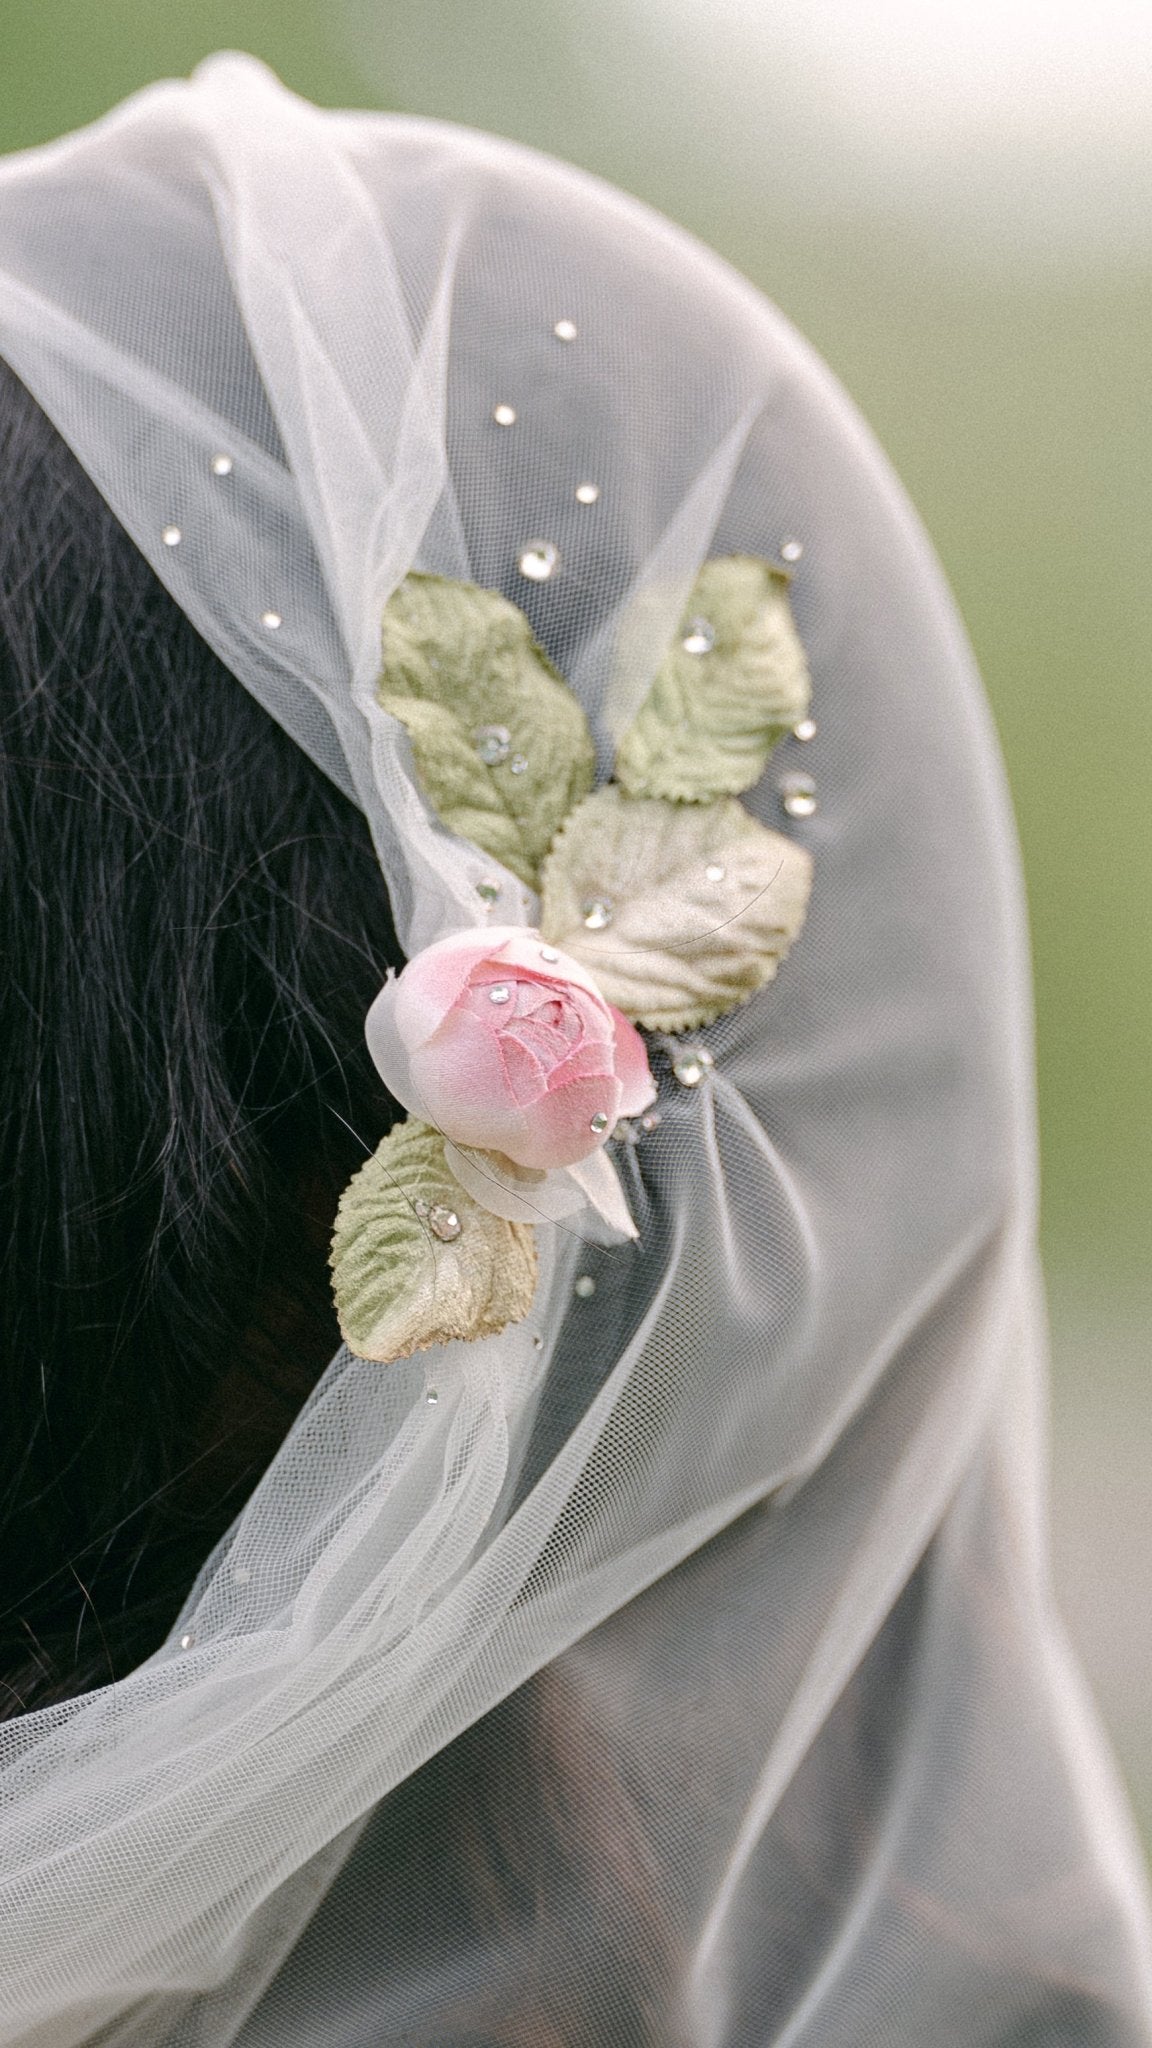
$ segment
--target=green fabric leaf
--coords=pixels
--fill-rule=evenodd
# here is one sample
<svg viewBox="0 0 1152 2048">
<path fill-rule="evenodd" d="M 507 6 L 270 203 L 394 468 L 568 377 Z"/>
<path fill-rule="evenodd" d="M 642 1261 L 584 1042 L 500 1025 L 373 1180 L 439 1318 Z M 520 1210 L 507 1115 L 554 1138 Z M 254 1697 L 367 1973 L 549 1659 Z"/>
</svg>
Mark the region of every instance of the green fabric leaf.
<svg viewBox="0 0 1152 2048">
<path fill-rule="evenodd" d="M 610 784 L 581 803 L 560 832 L 542 874 L 541 930 L 546 940 L 570 953 L 592 971 L 606 999 L 639 1025 L 674 1033 L 698 1029 L 736 1007 L 772 979 L 803 924 L 810 890 L 812 858 L 799 844 L 761 825 L 738 802 L 726 798 L 708 805 L 675 805 L 656 799 L 631 798 Z M 594 917 L 609 919 L 599 929 L 589 929 L 584 919 L 595 904 Z"/>
<path fill-rule="evenodd" d="M 383 624 L 383 668 L 377 692 L 380 704 L 407 727 L 422 788 L 444 824 L 501 862 L 530 887 L 536 888 L 540 863 L 559 824 L 594 781 L 594 746 L 581 706 L 533 639 L 527 618 L 498 592 L 415 572 L 406 577 L 387 604 Z M 478 750 L 477 733 L 493 727 L 508 735 L 502 756 L 488 765 Z"/>
<path fill-rule="evenodd" d="M 790 614 L 787 572 L 759 558 L 740 556 L 705 562 L 673 642 L 636 717 L 621 739 L 615 765 L 615 777 L 631 795 L 664 797 L 675 801 L 705 802 L 724 794 L 735 795 L 757 783 L 772 747 L 807 713 L 811 684 L 804 654 Z M 693 640 L 706 651 L 690 651 Z"/>
<path fill-rule="evenodd" d="M 386 1363 L 435 1344 L 493 1334 L 528 1314 L 537 1280 L 537 1253 L 533 1227 L 492 1215 L 465 1192 L 446 1164 L 442 1137 L 428 1126 L 412 1119 L 396 1125 L 346 1188 L 338 1206 L 330 1263 L 340 1330 L 351 1351 L 362 1357 Z M 443 1212 L 451 1212 L 460 1222 L 460 1233 L 449 1242 L 435 1233 Z"/>
</svg>

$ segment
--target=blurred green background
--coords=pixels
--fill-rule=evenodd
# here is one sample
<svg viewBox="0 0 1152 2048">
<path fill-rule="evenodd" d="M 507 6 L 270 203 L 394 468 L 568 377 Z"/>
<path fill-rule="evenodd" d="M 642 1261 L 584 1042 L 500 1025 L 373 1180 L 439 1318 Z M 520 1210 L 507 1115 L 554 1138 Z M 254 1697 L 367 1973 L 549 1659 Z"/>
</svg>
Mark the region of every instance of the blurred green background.
<svg viewBox="0 0 1152 2048">
<path fill-rule="evenodd" d="M 1061 0 L 693 0 L 153 0 L 5 0 L 0 148 L 29 146 L 96 116 L 130 90 L 221 47 L 248 48 L 315 100 L 427 112 L 511 135 L 582 163 L 635 191 L 700 233 L 768 291 L 828 358 L 887 446 L 941 552 L 981 662 L 1005 749 L 1024 850 L 1035 952 L 1046 1254 L 1056 1363 L 1054 1522 L 1059 1592 L 1116 1741 L 1147 1837 L 1152 1841 L 1152 1760 L 1145 1735 L 1152 1684 L 1149 1329 L 1152 1323 L 1152 416 L 1146 381 L 1152 331 L 1152 145 L 1145 138 L 1152 81 L 1152 13 L 1143 0 L 1099 0 L 1090 15 Z"/>
</svg>

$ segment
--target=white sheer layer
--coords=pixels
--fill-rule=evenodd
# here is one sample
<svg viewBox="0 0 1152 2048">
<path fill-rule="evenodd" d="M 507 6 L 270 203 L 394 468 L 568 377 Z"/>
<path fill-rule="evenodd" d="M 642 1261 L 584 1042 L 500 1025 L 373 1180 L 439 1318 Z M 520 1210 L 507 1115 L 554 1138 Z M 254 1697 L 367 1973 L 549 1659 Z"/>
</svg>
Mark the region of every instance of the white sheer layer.
<svg viewBox="0 0 1152 2048">
<path fill-rule="evenodd" d="M 545 1227 L 545 1274 L 528 1324 L 383 1371 L 340 1353 L 192 1597 L 168 1648 L 121 1684 L 0 1728 L 0 2041 L 12 2048 L 306 2048 L 499 2042 L 899 2048 L 1152 2043 L 1152 1968 L 1138 1855 L 1052 1610 L 1044 1569 L 1028 967 L 1014 842 L 994 737 L 961 633 L 922 533 L 867 433 L 827 374 L 769 305 L 692 240 L 604 185 L 525 151 L 426 121 L 314 111 L 249 60 L 227 56 L 137 97 L 93 129 L 0 166 L 0 350 L 54 420 L 156 571 L 237 678 L 366 812 L 408 949 L 484 917 L 475 885 L 494 865 L 438 827 L 414 786 L 404 735 L 373 701 L 382 605 L 413 565 L 505 590 L 582 697 L 607 762 L 707 555 L 802 545 L 792 599 L 815 679 L 816 741 L 784 747 L 750 805 L 810 845 L 816 878 L 808 929 L 774 986 L 709 1033 L 715 1077 L 688 1091 L 661 1065 L 661 1124 L 618 1155 L 641 1236 L 635 1246 L 581 1246 L 560 1223 Z M 561 1856 L 545 1824 L 553 1782 L 509 1729 L 505 1808 L 519 1829 L 523 1919 L 468 1918 L 448 1843 L 442 1883 L 420 1893 L 402 1798 L 422 1765 L 533 1679 L 627 1812 L 630 1865 Z M 814 818 L 781 818 L 775 777 L 802 761 L 819 786 Z M 527 581 L 518 556 L 541 536 L 560 550 L 556 575 Z M 529 920 L 528 894 L 505 874 L 495 921 Z M 643 1961 L 650 1987 L 622 2018 L 617 1985 Z"/>
</svg>

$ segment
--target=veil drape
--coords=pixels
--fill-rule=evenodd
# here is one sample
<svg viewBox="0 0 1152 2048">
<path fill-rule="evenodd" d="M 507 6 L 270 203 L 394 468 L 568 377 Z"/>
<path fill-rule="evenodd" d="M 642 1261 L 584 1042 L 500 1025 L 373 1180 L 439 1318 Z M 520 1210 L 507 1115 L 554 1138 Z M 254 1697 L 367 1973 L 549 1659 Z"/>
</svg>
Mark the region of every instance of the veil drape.
<svg viewBox="0 0 1152 2048">
<path fill-rule="evenodd" d="M 815 739 L 784 742 L 748 807 L 810 848 L 816 877 L 807 930 L 776 984 L 706 1033 L 715 1068 L 688 1088 L 659 1053 L 660 1123 L 620 1150 L 638 1243 L 603 1247 L 545 1225 L 543 1275 L 528 1322 L 384 1369 L 340 1352 L 192 1596 L 167 1648 L 122 1682 L 0 1729 L 0 2043 L 285 2048 L 489 2039 L 495 2014 L 545 2013 L 558 2040 L 812 2047 L 1152 2042 L 1152 1965 L 1137 1851 L 1050 1600 L 1043 1523 L 1043 1324 L 1037 1294 L 1028 965 L 1016 853 L 996 743 L 964 640 L 925 538 L 868 434 L 826 371 L 765 300 L 692 239 L 596 180 L 508 144 L 424 120 L 315 111 L 250 60 L 226 56 L 138 96 L 94 128 L 0 166 L 0 351 L 43 406 L 164 583 L 236 677 L 366 812 L 406 949 L 480 920 L 476 885 L 494 863 L 438 826 L 417 790 L 406 739 L 375 699 L 383 605 L 413 566 L 505 591 L 587 709 L 606 768 L 711 554 L 784 555 L 814 682 Z M 414 1917 L 396 1851 L 398 1802 L 419 1767 L 539 1674 L 562 1683 L 578 1741 L 627 1788 L 642 1876 L 547 1870 L 546 1783 L 510 1770 L 504 1796 L 522 1821 L 524 1891 L 554 1903 L 512 1930 L 465 1923 L 447 1875 L 438 1908 Z M 652 1940 L 635 1894 L 658 1907 L 666 1946 L 641 2032 L 612 2018 L 612 1974 Z M 563 2031 L 577 1995 L 549 1935 L 549 1911 L 577 1930 L 593 2020 Z M 810 816 L 781 809 L 780 777 L 803 771 L 816 785 Z M 501 922 L 532 921 L 529 892 L 501 871 Z M 523 551 L 545 538 L 559 559 L 546 577 L 522 574 Z"/>
</svg>

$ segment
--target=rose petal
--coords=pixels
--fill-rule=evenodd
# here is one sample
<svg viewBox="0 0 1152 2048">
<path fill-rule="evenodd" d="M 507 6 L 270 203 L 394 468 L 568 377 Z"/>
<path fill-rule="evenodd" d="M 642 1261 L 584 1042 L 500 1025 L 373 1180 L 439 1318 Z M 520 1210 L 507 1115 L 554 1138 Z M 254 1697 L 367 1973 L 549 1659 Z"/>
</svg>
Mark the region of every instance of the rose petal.
<svg viewBox="0 0 1152 2048">
<path fill-rule="evenodd" d="M 365 1035 L 371 1057 L 388 1091 L 403 1107 L 423 1121 L 433 1121 L 413 1080 L 409 1053 L 396 1028 L 395 1013 L 399 983 L 397 976 L 391 975 L 370 1008 L 365 1023 Z"/>
<path fill-rule="evenodd" d="M 525 1114 L 523 1135 L 504 1147 L 519 1164 L 547 1169 L 572 1166 L 605 1141 L 602 1134 L 592 1129 L 592 1119 L 601 1113 L 607 1117 L 606 1134 L 616 1120 L 620 1098 L 620 1084 L 612 1077 L 599 1076 L 574 1080 L 569 1085 L 551 1089 Z"/>
<path fill-rule="evenodd" d="M 604 1150 L 600 1149 L 584 1160 L 567 1168 L 568 1176 L 580 1187 L 591 1206 L 610 1228 L 625 1238 L 635 1239 L 639 1234 L 629 1211 L 626 1196 L 612 1161 Z"/>
<path fill-rule="evenodd" d="M 398 980 L 396 1027 L 404 1043 L 412 1049 L 425 1042 L 436 1030 L 463 993 L 476 966 L 499 952 L 506 938 L 520 936 L 519 927 L 498 927 L 486 930 L 471 930 L 454 933 L 414 956 L 406 965 Z"/>
<path fill-rule="evenodd" d="M 638 1114 L 654 1101 L 658 1092 L 650 1070 L 645 1042 L 634 1026 L 617 1010 L 609 1006 L 615 1032 L 614 1069 L 622 1090 L 619 1114 L 629 1117 Z"/>
<path fill-rule="evenodd" d="M 447 1136 L 461 1144 L 506 1151 L 517 1147 L 524 1134 L 524 1121 L 513 1091 L 497 1032 L 465 1009 L 452 1010 L 432 1040 L 411 1054 L 412 1081 L 427 1103 L 430 1121 Z"/>
</svg>

